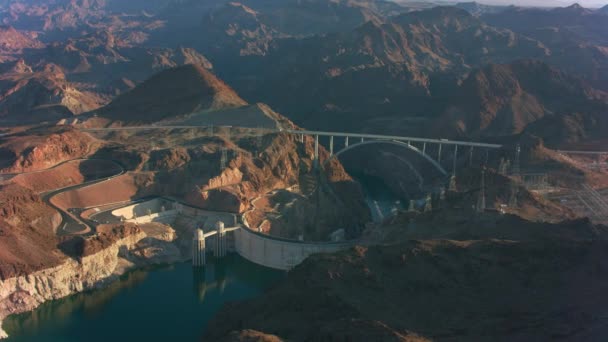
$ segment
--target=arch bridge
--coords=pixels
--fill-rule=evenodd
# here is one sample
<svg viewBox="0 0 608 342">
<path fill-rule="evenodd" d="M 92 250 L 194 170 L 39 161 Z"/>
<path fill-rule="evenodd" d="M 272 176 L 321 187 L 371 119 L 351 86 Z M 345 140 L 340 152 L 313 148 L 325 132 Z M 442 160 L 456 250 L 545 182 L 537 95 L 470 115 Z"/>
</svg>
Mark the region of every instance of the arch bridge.
<svg viewBox="0 0 608 342">
<path fill-rule="evenodd" d="M 465 154 L 471 164 L 475 153 L 483 153 L 483 157 L 487 161 L 489 150 L 498 149 L 503 145 L 458 140 L 426 138 L 358 133 L 317 131 L 307 130 L 294 130 L 228 126 L 215 126 L 219 128 L 235 128 L 256 130 L 263 134 L 283 132 L 300 136 L 302 142 L 305 136 L 313 136 L 315 141 L 314 152 L 315 167 L 320 168 L 319 153 L 319 137 L 325 137 L 329 139 L 329 149 L 330 157 L 324 164 L 346 152 L 361 146 L 373 144 L 389 144 L 403 147 L 419 155 L 433 165 L 438 171 L 447 176 L 449 172 L 442 166 L 442 160 L 445 161 L 447 155 L 451 155 L 452 162 L 451 171 L 452 176 L 455 176 L 459 155 Z M 209 129 L 213 132 L 214 126 L 176 125 L 151 125 L 149 126 L 135 126 L 100 128 L 89 128 L 81 130 L 87 132 L 97 132 L 133 130 L 182 129 Z M 342 145 L 337 149 L 335 143 L 337 139 L 342 140 Z"/>
<path fill-rule="evenodd" d="M 319 137 L 327 137 L 329 140 L 329 148 L 330 158 L 324 161 L 323 165 L 327 164 L 331 159 L 336 158 L 348 151 L 362 146 L 374 144 L 388 144 L 402 147 L 419 155 L 433 165 L 438 171 L 447 176 L 449 172 L 442 166 L 442 159 L 446 159 L 446 155 L 451 155 L 452 163 L 451 172 L 453 176 L 455 175 L 458 161 L 461 154 L 465 153 L 471 164 L 475 153 L 482 153 L 486 161 L 488 151 L 501 148 L 503 145 L 475 142 L 461 141 L 446 139 L 421 138 L 413 137 L 356 133 L 290 130 L 284 131 L 293 134 L 300 134 L 302 141 L 305 135 L 314 136 L 315 142 L 314 157 L 316 166 L 320 167 L 319 156 Z M 338 139 L 343 142 L 337 149 L 335 144 Z"/>
</svg>

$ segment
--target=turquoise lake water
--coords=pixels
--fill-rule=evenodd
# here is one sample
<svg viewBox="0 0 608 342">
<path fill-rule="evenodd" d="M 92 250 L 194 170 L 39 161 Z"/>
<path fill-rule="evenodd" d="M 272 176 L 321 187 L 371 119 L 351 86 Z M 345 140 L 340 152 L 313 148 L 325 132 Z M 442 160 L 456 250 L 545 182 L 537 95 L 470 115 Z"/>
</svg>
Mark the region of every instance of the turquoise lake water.
<svg viewBox="0 0 608 342">
<path fill-rule="evenodd" d="M 207 323 L 226 302 L 242 300 L 257 296 L 285 276 L 284 272 L 268 269 L 249 262 L 236 255 L 231 255 L 219 261 L 211 260 L 205 269 L 192 269 L 190 262 L 130 272 L 106 288 L 79 294 L 43 304 L 35 311 L 6 318 L 2 326 L 10 337 L 7 341 L 51 341 L 55 342 L 90 341 L 199 341 L 206 328 Z"/>
</svg>

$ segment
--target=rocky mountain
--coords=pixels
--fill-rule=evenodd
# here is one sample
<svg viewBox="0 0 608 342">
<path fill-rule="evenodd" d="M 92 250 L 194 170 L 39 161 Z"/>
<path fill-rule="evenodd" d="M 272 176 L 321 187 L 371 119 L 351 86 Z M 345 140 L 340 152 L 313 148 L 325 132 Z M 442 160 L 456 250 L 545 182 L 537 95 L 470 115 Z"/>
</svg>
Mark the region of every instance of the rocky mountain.
<svg viewBox="0 0 608 342">
<path fill-rule="evenodd" d="M 212 11 L 203 17 L 201 31 L 205 33 L 201 40 L 197 43 L 215 56 L 220 56 L 231 55 L 236 56 L 259 55 L 265 55 L 268 50 L 270 42 L 275 38 L 280 37 L 281 33 L 276 29 L 266 24 L 260 17 L 260 13 L 240 3 L 231 2 L 217 9 Z M 224 64 L 229 64 L 229 62 L 224 62 Z"/>
<path fill-rule="evenodd" d="M 51 31 L 55 30 L 62 31 L 75 29 L 87 21 L 92 20 L 99 20 L 105 13 L 103 10 L 104 4 L 104 0 L 51 0 L 42 2 L 25 0 L 13 1 L 1 14 L 0 19 L 5 23 L 9 23 L 18 28 L 26 28 L 30 30 L 45 31 Z"/>
<path fill-rule="evenodd" d="M 485 14 L 494 13 L 499 13 L 503 11 L 506 7 L 502 6 L 487 5 L 476 2 L 459 2 L 454 6 L 465 10 L 471 14 L 478 17 Z"/>
<path fill-rule="evenodd" d="M 170 67 L 186 61 L 197 61 L 209 68 L 213 67 L 206 58 L 191 48 L 180 48 L 172 49 L 155 47 L 147 48 L 130 36 L 124 37 L 108 30 L 98 30 L 93 33 L 70 39 L 64 42 L 49 43 L 44 51 L 26 56 L 31 62 L 43 61 L 52 62 L 62 66 L 67 72 L 80 74 L 94 71 L 108 65 L 124 72 L 124 69 L 148 70 L 147 79 L 155 68 Z M 127 68 L 123 68 L 127 64 L 131 65 Z M 99 81 L 97 78 L 90 81 Z"/>
<path fill-rule="evenodd" d="M 42 201 L 40 197 L 29 190 L 15 184 L 9 185 L 0 185 L 0 202 L 2 206 L 0 213 L 0 263 L 0 279 L 4 280 L 17 275 L 57 265 L 65 257 L 56 248 L 58 240 L 53 228 L 61 222 L 61 216 Z"/>
<path fill-rule="evenodd" d="M 562 115 L 547 116 L 531 124 L 527 127 L 525 131 L 536 136 L 540 137 L 550 146 L 554 148 L 576 146 L 576 144 L 587 143 L 594 149 L 601 149 L 606 143 L 606 137 L 605 133 L 608 128 L 608 118 L 606 114 L 605 106 L 598 106 L 597 110 L 589 112 L 577 111 Z"/>
<path fill-rule="evenodd" d="M 200 65 L 189 64 L 184 66 L 163 71 L 144 82 L 132 90 L 118 97 L 108 105 L 95 112 L 99 116 L 126 123 L 149 123 L 203 111 L 239 107 L 247 104 L 227 85 Z"/>
<path fill-rule="evenodd" d="M 311 128 L 322 122 L 327 128 L 425 134 L 424 128 L 447 112 L 478 110 L 473 116 L 499 115 L 475 101 L 467 104 L 450 94 L 456 90 L 467 99 L 476 95 L 467 94 L 461 83 L 472 70 L 489 63 L 506 63 L 523 58 L 540 59 L 582 76 L 595 87 L 602 89 L 608 74 L 607 50 L 594 39 L 583 41 L 579 32 L 592 32 L 591 26 L 575 18 L 584 18 L 594 22 L 600 14 L 577 7 L 550 10 L 506 8 L 506 17 L 529 16 L 540 20 L 520 26 L 493 22 L 493 11 L 474 3 L 464 3 L 454 7 L 440 7 L 407 13 L 408 9 L 395 4 L 375 0 L 347 1 L 308 0 L 300 1 L 249 0 L 241 2 L 193 2 L 189 1 L 155 2 L 148 14 L 134 13 L 135 9 L 145 9 L 134 4 L 123 8 L 113 1 L 76 1 L 74 9 L 104 12 L 98 20 L 94 14 L 77 16 L 82 23 L 82 33 L 24 54 L 25 63 L 38 71 L 41 65 L 51 63 L 60 66 L 69 82 L 82 92 L 100 94 L 104 100 L 122 94 L 158 71 L 190 63 L 212 68 L 247 100 L 268 103 L 300 124 Z M 533 103 L 530 96 L 524 96 L 514 118 L 506 121 L 503 133 L 521 131 L 526 125 L 550 112 Z M 561 22 L 559 17 L 568 17 L 572 25 L 554 28 L 542 26 Z M 181 21 L 174 13 L 191 14 L 191 19 Z M 49 0 L 49 8 L 66 2 Z M 481 134 L 479 129 L 466 129 L 467 134 Z M 192 30 L 197 30 L 201 35 L 191 35 Z M 447 129 L 465 135 L 462 130 Z M 510 26 L 506 30 L 495 26 Z M 572 63 L 580 59 L 585 63 Z M 575 29 L 576 24 L 585 29 Z"/>
<path fill-rule="evenodd" d="M 23 61 L 19 60 L 9 70 L 0 76 L 0 121 L 6 124 L 16 125 L 39 123 L 43 121 L 57 120 L 86 112 L 97 108 L 105 103 L 105 99 L 92 92 L 81 89 L 67 81 L 66 77 L 60 68 L 52 64 L 47 64 L 41 69 L 35 71 Z"/>
<path fill-rule="evenodd" d="M 608 28 L 605 24 L 608 19 L 608 15 L 599 11 L 592 11 L 575 4 L 569 7 L 546 10 L 540 9 L 510 8 L 498 14 L 486 14 L 481 19 L 492 25 L 505 27 L 540 41 L 551 50 L 551 54 L 546 60 L 551 63 L 575 74 L 579 75 L 592 82 L 594 86 L 604 89 L 608 89 L 608 41 Z"/>
<path fill-rule="evenodd" d="M 603 309 L 594 298 L 608 280 L 591 275 L 590 268 L 604 269 L 606 265 L 589 265 L 590 260 L 605 254 L 606 230 L 583 221 L 566 222 L 561 224 L 531 223 L 512 216 L 490 216 L 477 219 L 454 213 L 453 223 L 441 233 L 435 231 L 432 236 L 443 236 L 438 240 L 424 238 L 424 234 L 406 233 L 415 226 L 423 225 L 424 218 L 416 217 L 416 224 L 403 224 L 382 244 L 374 246 L 361 246 L 333 255 L 318 255 L 292 270 L 285 280 L 261 298 L 227 306 L 208 326 L 205 340 L 215 340 L 228 335 L 231 331 L 252 330 L 274 335 L 287 340 L 356 340 L 415 341 L 488 338 L 495 340 L 548 340 L 558 335 L 576 339 L 601 339 L 605 329 L 591 317 Z M 455 228 L 457 216 L 462 228 Z M 306 325 L 297 324 L 306 320 Z M 572 239 L 565 236 L 579 236 Z"/>
<path fill-rule="evenodd" d="M 369 22 L 352 31 L 300 39 L 290 38 L 273 40 L 264 58 L 243 57 L 237 60 L 239 68 L 229 69 L 217 65 L 216 71 L 245 97 L 268 103 L 303 126 L 314 127 L 322 121 L 324 125 L 335 129 L 346 120 L 357 129 L 370 125 L 364 120 L 378 120 L 384 116 L 428 116 L 430 107 L 435 105 L 430 99 L 430 94 L 445 81 L 456 82 L 457 75 L 467 73 L 472 66 L 493 62 L 501 62 L 520 57 L 543 58 L 550 52 L 536 41 L 516 34 L 508 30 L 498 29 L 487 25 L 463 10 L 451 7 L 440 7 L 429 10 L 409 13 L 392 18 L 385 24 Z"/>
<path fill-rule="evenodd" d="M 207 69 L 213 67 L 207 58 L 192 48 L 182 47 L 175 48 L 145 47 L 138 37 L 101 29 L 94 32 L 59 42 L 50 43 L 39 49 L 29 50 L 23 54 L 23 58 L 28 64 L 40 69 L 43 65 L 50 64 L 58 65 L 69 81 L 86 85 L 86 88 L 105 96 L 115 96 L 129 89 L 134 85 L 148 78 L 158 71 L 184 64 L 193 63 L 204 65 Z"/>
<path fill-rule="evenodd" d="M 69 160 L 80 158 L 85 158 L 89 154 L 95 151 L 99 146 L 99 142 L 88 134 L 62 127 L 56 127 L 42 132 L 38 131 L 29 132 L 26 134 L 13 136 L 0 141 L 0 165 L 2 165 L 0 172 L 5 173 L 31 172 L 49 168 Z"/>
<path fill-rule="evenodd" d="M 428 128 L 437 118 L 444 127 L 440 131 L 451 135 L 478 134 L 512 134 L 520 132 L 530 123 L 559 110 L 562 114 L 573 111 L 575 106 L 584 105 L 576 110 L 585 115 L 596 105 L 590 104 L 598 93 L 591 86 L 598 88 L 607 80 L 606 51 L 600 46 L 582 42 L 580 38 L 564 36 L 560 31 L 553 32 L 555 37 L 537 35 L 538 40 L 510 30 L 488 25 L 483 20 L 491 15 L 487 13 L 480 19 L 461 9 L 453 7 L 440 7 L 403 14 L 380 21 L 371 21 L 350 31 L 301 38 L 285 35 L 264 22 L 264 13 L 242 5 L 231 4 L 217 11 L 226 15 L 207 20 L 210 34 L 200 50 L 209 52 L 210 59 L 217 60 L 215 71 L 232 85 L 245 98 L 264 102 L 285 113 L 298 124 L 312 128 L 322 122 L 323 128 L 377 131 L 400 134 L 429 134 Z M 514 90 L 509 99 L 491 91 L 480 99 L 470 71 L 488 64 L 509 63 L 523 58 L 532 58 L 562 67 L 573 75 L 582 75 L 592 86 L 574 78 L 565 98 L 574 99 L 570 108 L 561 108 L 558 92 L 544 92 L 531 81 L 525 86 L 540 89 L 542 100 L 526 91 Z M 589 11 L 575 7 L 553 11 L 542 10 L 542 15 L 590 16 Z M 443 119 L 466 112 L 467 117 L 476 117 L 477 125 L 457 117 L 449 124 Z M 561 71 L 546 71 L 548 89 L 554 89 L 554 76 Z M 566 85 L 568 76 L 557 76 L 556 84 Z M 520 89 L 521 85 L 513 83 L 513 89 Z M 546 35 L 552 34 L 550 29 L 544 28 Z M 485 117 L 486 124 L 480 124 L 481 117 Z M 455 128 L 464 125 L 470 128 Z M 521 10 L 508 8 L 512 12 Z"/>
<path fill-rule="evenodd" d="M 458 88 L 452 99 L 445 102 L 449 104 L 442 118 L 437 121 L 442 135 L 453 136 L 457 135 L 464 136 L 507 136 L 520 133 L 529 125 L 547 116 L 561 116 L 576 113 L 583 115 L 598 115 L 608 110 L 606 94 L 594 89 L 581 79 L 565 73 L 542 62 L 525 60 L 505 65 L 491 64 L 483 68 L 471 72 Z"/>
<path fill-rule="evenodd" d="M 170 47 L 183 45 L 200 47 L 201 39 L 212 44 L 210 48 L 226 45 L 224 39 L 216 40 L 226 36 L 263 46 L 263 38 L 257 43 L 253 43 L 257 37 L 265 37 L 268 33 L 299 37 L 325 33 L 351 30 L 369 20 L 380 22 L 387 16 L 409 11 L 407 9 L 391 1 L 377 0 L 288 0 L 284 1 L 276 0 L 208 1 L 186 0 L 182 1 L 173 1 L 165 6 L 154 18 L 163 21 L 163 27 L 153 34 L 151 38 L 155 44 Z M 192 36 L 193 31 L 202 32 L 199 36 Z M 248 49 L 245 45 L 240 49 Z M 242 32 L 248 32 L 243 37 Z"/>
<path fill-rule="evenodd" d="M 349 31 L 369 21 L 380 23 L 385 21 L 386 16 L 399 14 L 408 10 L 392 2 L 372 0 L 342 1 L 315 0 L 297 1 L 293 0 L 281 1 L 270 1 L 250 0 L 239 2 L 229 2 L 212 9 L 207 9 L 195 29 L 205 33 L 198 42 L 199 46 L 207 52 L 216 48 L 216 54 L 221 52 L 224 57 L 227 50 L 233 50 L 238 55 L 265 55 L 272 39 L 284 37 L 302 37 L 320 34 Z"/>
<path fill-rule="evenodd" d="M 96 25 L 115 16 L 123 17 L 127 15 L 132 17 L 148 13 L 156 13 L 172 2 L 172 0 L 130 1 L 128 2 L 116 0 L 46 0 L 42 1 L 22 0 L 14 0 L 0 8 L 0 21 L 6 24 L 12 24 L 18 28 L 38 31 L 42 31 L 53 37 L 59 37 L 58 32 L 73 33 L 77 29 L 81 29 Z"/>
<path fill-rule="evenodd" d="M 409 10 L 391 1 L 377 0 L 307 0 L 303 1 L 289 0 L 280 2 L 264 1 L 259 1 L 259 5 L 254 1 L 249 0 L 244 2 L 254 8 L 258 9 L 262 12 L 263 20 L 270 26 L 288 35 L 301 36 L 350 30 L 368 21 L 381 22 L 388 16 L 405 12 Z"/>
<path fill-rule="evenodd" d="M 49 0 L 39 1 L 19 0 L 0 8 L 0 22 L 11 25 L 21 30 L 30 30 L 39 34 L 39 39 L 46 43 L 56 43 L 87 36 L 95 35 L 102 31 L 110 32 L 122 43 L 126 43 L 130 46 L 139 46 L 150 38 L 150 34 L 166 26 L 167 20 L 160 17 L 159 13 L 174 1 L 171 0 L 135 1 L 128 2 L 111 0 Z M 162 44 L 156 43 L 152 46 L 159 47 L 180 47 L 166 42 L 173 42 L 176 36 L 167 36 Z"/>
<path fill-rule="evenodd" d="M 38 49 L 43 47 L 43 44 L 35 38 L 35 35 L 21 32 L 8 25 L 0 25 L 0 55 L 6 55 L 22 53 L 25 49 Z"/>
<path fill-rule="evenodd" d="M 607 35 L 608 29 L 605 24 L 606 14 L 604 13 L 584 8 L 577 3 L 568 7 L 549 9 L 543 9 L 521 8 L 515 7 L 509 8 L 502 12 L 484 15 L 482 19 L 488 23 L 495 26 L 508 28 L 514 31 L 528 34 L 534 37 L 534 31 L 546 27 L 558 28 L 574 35 L 583 40 L 600 45 L 605 45 L 608 41 Z"/>
</svg>

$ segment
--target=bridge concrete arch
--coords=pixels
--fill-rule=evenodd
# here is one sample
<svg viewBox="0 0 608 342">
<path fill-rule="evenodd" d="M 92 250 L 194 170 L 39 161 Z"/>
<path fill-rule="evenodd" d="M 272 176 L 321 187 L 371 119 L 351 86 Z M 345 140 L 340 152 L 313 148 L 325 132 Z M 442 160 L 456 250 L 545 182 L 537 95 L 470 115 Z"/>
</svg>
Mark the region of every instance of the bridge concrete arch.
<svg viewBox="0 0 608 342">
<path fill-rule="evenodd" d="M 411 162 L 405 158 L 393 154 L 393 156 L 403 163 L 405 163 L 409 169 L 415 176 L 418 180 L 421 192 L 424 182 L 424 178 L 417 169 L 413 166 Z"/>
<path fill-rule="evenodd" d="M 348 146 L 337 152 L 332 154 L 322 165 L 325 166 L 333 159 L 338 157 L 342 154 L 356 148 L 367 145 L 376 144 L 388 144 L 403 147 L 418 154 L 433 165 L 437 170 L 445 176 L 449 175 L 447 172 L 441 165 L 441 164 L 422 151 L 416 147 L 408 143 L 396 140 L 369 140 L 356 143 Z"/>
</svg>

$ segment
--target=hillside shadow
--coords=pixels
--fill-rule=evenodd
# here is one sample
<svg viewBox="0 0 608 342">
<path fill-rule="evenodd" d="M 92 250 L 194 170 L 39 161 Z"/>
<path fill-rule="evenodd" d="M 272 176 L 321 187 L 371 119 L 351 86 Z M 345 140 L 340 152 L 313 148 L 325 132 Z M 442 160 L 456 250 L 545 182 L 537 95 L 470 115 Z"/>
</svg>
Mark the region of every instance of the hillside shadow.
<svg viewBox="0 0 608 342">
<path fill-rule="evenodd" d="M 84 243 L 85 241 L 83 237 L 79 236 L 74 236 L 70 237 L 62 237 L 57 247 L 64 254 L 75 261 L 79 261 L 83 254 L 84 248 Z"/>
</svg>

